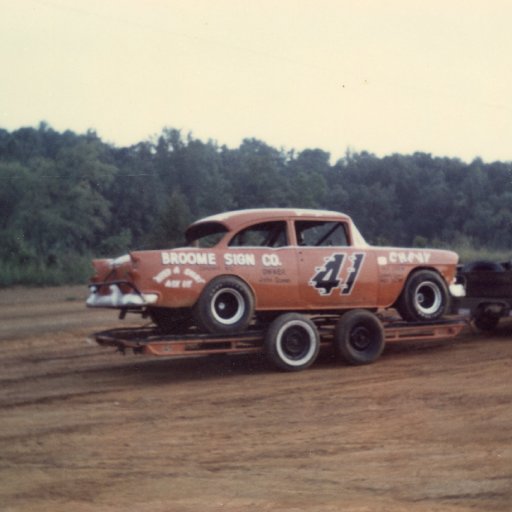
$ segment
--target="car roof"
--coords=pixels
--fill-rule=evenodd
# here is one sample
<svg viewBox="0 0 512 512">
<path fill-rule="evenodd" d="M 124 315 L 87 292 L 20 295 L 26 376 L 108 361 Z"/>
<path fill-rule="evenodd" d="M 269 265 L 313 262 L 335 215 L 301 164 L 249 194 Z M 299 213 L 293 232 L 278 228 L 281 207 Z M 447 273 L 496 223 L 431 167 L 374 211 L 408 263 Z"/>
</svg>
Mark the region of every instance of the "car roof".
<svg viewBox="0 0 512 512">
<path fill-rule="evenodd" d="M 344 220 L 351 220 L 348 216 L 339 212 L 325 210 L 309 209 L 287 208 L 258 208 L 256 209 L 248 209 L 231 211 L 210 216 L 200 219 L 193 223 L 190 227 L 209 222 L 215 222 L 220 223 L 227 227 L 230 231 L 248 223 L 252 222 L 265 221 L 295 218 L 297 219 L 304 218 L 312 219 L 312 218 Z"/>
</svg>

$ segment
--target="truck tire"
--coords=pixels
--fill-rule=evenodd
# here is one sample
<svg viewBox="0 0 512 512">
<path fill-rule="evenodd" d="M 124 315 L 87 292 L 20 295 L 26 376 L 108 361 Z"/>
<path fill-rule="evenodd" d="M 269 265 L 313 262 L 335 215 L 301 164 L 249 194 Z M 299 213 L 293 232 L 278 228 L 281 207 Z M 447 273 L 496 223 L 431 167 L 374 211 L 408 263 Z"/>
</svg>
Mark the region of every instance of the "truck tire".
<svg viewBox="0 0 512 512">
<path fill-rule="evenodd" d="M 254 299 L 250 288 L 240 279 L 230 276 L 221 276 L 207 284 L 194 308 L 194 316 L 196 324 L 202 331 L 213 333 L 235 333 L 244 331 L 253 317 L 254 311 Z"/>
<path fill-rule="evenodd" d="M 374 362 L 381 354 L 385 346 L 385 339 L 383 326 L 379 319 L 370 311 L 357 309 L 348 312 L 343 315 L 338 322 L 335 329 L 334 340 L 335 348 L 338 355 L 346 362 L 350 364 L 357 365 L 368 364 Z"/>
<path fill-rule="evenodd" d="M 498 325 L 500 320 L 500 316 L 483 310 L 477 312 L 473 320 L 475 326 L 478 330 L 489 332 L 494 330 Z"/>
<path fill-rule="evenodd" d="M 396 305 L 398 311 L 404 320 L 409 321 L 432 321 L 437 320 L 444 316 L 448 310 L 450 303 L 449 292 L 444 280 L 440 275 L 433 271 L 427 270 L 419 270 L 411 275 L 407 281 L 400 297 Z"/>
<path fill-rule="evenodd" d="M 318 331 L 314 323 L 306 316 L 294 313 L 288 313 L 280 315 L 270 325 L 265 336 L 264 346 L 266 355 L 269 361 L 279 369 L 287 371 L 297 371 L 302 370 L 310 366 L 315 360 L 318 354 L 320 346 L 320 339 Z"/>
</svg>

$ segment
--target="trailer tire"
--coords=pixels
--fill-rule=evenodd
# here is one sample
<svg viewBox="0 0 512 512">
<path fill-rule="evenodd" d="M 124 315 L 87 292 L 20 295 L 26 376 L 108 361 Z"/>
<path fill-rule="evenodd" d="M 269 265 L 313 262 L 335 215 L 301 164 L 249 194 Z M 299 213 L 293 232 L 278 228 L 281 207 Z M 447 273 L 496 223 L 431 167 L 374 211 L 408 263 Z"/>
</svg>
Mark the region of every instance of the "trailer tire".
<svg viewBox="0 0 512 512">
<path fill-rule="evenodd" d="M 201 330 L 211 333 L 232 333 L 241 332 L 246 329 L 254 314 L 254 300 L 253 295 L 248 285 L 238 278 L 230 276 L 221 276 L 207 284 L 194 308 L 194 317 L 197 325 Z"/>
<path fill-rule="evenodd" d="M 450 304 L 449 291 L 443 278 L 435 272 L 430 270 L 420 270 L 415 272 L 409 277 L 399 298 L 396 307 L 403 319 L 407 321 L 431 321 L 439 319 L 447 313 Z"/>
<path fill-rule="evenodd" d="M 268 359 L 273 365 L 282 370 L 289 371 L 299 371 L 311 366 L 316 359 L 319 352 L 320 344 L 320 338 L 316 325 L 307 317 L 303 315 L 294 313 L 287 313 L 279 316 L 271 323 L 266 333 L 264 343 L 265 353 Z"/>
<path fill-rule="evenodd" d="M 356 309 L 343 314 L 335 327 L 334 341 L 336 352 L 343 360 L 350 364 L 357 365 L 368 364 L 374 362 L 381 354 L 385 346 L 385 339 L 383 326 L 379 319 L 372 313 L 366 310 Z"/>
</svg>

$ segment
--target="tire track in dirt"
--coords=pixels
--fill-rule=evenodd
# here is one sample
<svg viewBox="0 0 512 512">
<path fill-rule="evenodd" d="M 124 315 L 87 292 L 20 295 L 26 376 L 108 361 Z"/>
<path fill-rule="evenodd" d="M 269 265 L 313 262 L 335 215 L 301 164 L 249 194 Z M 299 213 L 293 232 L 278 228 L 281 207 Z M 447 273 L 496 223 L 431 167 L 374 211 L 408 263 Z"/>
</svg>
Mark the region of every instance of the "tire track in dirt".
<svg viewBox="0 0 512 512">
<path fill-rule="evenodd" d="M 65 300 L 77 291 L 60 290 L 49 293 L 31 294 L 25 313 L 12 321 L 20 330 L 0 343 L 0 501 L 6 511 L 126 512 L 265 511 L 427 511 L 460 512 L 478 510 L 509 512 L 512 501 L 512 386 L 512 328 L 509 322 L 487 338 L 468 332 L 457 341 L 390 344 L 377 364 L 360 367 L 343 366 L 325 352 L 309 371 L 288 374 L 276 372 L 261 358 L 248 356 L 173 360 L 119 354 L 83 342 L 89 333 L 119 323 L 100 314 L 85 321 L 81 302 Z M 22 305 L 23 289 L 9 298 Z M 39 314 L 30 314 L 33 304 Z"/>
</svg>

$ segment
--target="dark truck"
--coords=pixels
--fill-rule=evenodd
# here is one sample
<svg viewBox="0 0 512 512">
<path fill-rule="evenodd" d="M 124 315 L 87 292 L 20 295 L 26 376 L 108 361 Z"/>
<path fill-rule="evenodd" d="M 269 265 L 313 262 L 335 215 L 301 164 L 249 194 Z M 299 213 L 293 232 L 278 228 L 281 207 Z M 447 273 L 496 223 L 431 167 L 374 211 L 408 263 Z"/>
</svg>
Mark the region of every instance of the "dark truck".
<svg viewBox="0 0 512 512">
<path fill-rule="evenodd" d="M 496 328 L 501 318 L 511 316 L 512 306 L 512 262 L 504 262 L 500 263 L 489 261 L 477 261 L 458 267 L 457 281 L 459 293 L 454 292 L 455 296 L 452 300 L 452 308 L 454 313 L 470 317 L 476 327 L 487 332 Z"/>
</svg>

